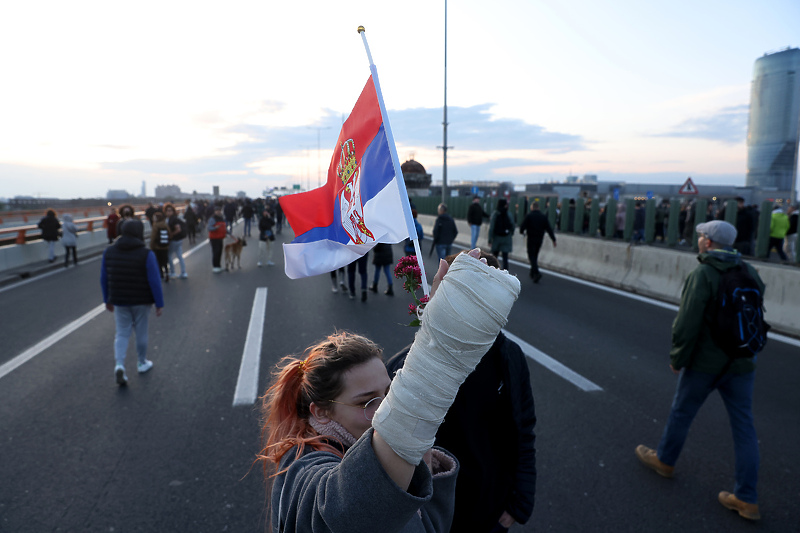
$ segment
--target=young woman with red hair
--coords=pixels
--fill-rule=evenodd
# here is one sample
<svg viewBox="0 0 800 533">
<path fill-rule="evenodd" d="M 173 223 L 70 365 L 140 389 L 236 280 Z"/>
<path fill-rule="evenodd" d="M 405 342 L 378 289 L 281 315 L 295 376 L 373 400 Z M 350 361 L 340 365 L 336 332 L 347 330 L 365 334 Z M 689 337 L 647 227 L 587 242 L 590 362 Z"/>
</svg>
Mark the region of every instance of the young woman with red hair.
<svg viewBox="0 0 800 533">
<path fill-rule="evenodd" d="M 263 398 L 263 447 L 259 455 L 268 482 L 272 482 L 270 502 L 271 527 L 274 532 L 310 531 L 314 533 L 375 531 L 390 532 L 449 532 L 452 519 L 457 461 L 443 449 L 432 448 L 434 437 L 462 382 L 475 367 L 502 328 L 519 291 L 519 280 L 476 259 L 478 249 L 457 258 L 449 268 L 442 260 L 432 287 L 440 297 L 432 297 L 404 366 L 391 382 L 381 358 L 381 349 L 366 338 L 348 333 L 335 334 L 306 350 L 303 358 L 283 358 L 274 382 Z"/>
</svg>

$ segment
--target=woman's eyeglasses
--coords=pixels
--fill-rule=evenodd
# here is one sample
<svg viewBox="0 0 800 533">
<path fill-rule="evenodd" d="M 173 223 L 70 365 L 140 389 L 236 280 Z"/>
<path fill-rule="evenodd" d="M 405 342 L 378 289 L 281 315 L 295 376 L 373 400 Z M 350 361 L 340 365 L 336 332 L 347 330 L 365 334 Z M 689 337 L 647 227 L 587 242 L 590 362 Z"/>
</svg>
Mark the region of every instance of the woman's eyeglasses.
<svg viewBox="0 0 800 533">
<path fill-rule="evenodd" d="M 341 402 L 333 400 L 328 400 L 332 403 L 348 406 L 355 407 L 362 409 L 366 420 L 371 421 L 374 415 L 381 403 L 385 397 L 375 397 L 363 404 L 353 404 Z"/>
</svg>

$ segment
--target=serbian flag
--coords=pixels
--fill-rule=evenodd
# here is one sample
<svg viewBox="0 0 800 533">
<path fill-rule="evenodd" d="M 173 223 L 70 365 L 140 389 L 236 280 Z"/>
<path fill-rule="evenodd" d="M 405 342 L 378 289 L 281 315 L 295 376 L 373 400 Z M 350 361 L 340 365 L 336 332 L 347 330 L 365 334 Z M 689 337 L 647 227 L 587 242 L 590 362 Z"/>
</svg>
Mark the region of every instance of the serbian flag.
<svg viewBox="0 0 800 533">
<path fill-rule="evenodd" d="M 351 114 L 342 127 L 328 170 L 326 183 L 319 188 L 303 193 L 284 196 L 278 200 L 296 236 L 291 243 L 283 245 L 286 275 L 293 279 L 326 273 L 349 264 L 365 254 L 378 243 L 399 243 L 410 236 L 406 215 L 408 201 L 404 184 L 398 185 L 403 175 L 397 176 L 392 156 L 393 147 L 389 142 L 372 76 L 370 76 Z"/>
</svg>

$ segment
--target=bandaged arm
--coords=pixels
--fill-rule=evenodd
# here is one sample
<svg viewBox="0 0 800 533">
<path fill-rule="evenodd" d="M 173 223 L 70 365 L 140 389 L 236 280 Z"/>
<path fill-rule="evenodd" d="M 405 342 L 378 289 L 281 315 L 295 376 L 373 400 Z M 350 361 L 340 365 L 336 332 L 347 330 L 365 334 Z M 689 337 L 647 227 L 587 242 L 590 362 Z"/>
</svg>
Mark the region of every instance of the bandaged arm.
<svg viewBox="0 0 800 533">
<path fill-rule="evenodd" d="M 454 400 L 460 386 L 494 342 L 500 330 L 506 323 L 509 312 L 520 291 L 520 284 L 517 278 L 504 271 L 492 268 L 465 253 L 455 259 L 433 297 L 426 307 L 421 327 L 416 336 L 402 369 L 396 374 L 389 392 L 373 418 L 374 435 L 373 444 L 377 455 L 389 475 L 401 486 L 406 486 L 415 466 L 420 462 L 426 451 L 432 447 L 437 430 Z"/>
</svg>

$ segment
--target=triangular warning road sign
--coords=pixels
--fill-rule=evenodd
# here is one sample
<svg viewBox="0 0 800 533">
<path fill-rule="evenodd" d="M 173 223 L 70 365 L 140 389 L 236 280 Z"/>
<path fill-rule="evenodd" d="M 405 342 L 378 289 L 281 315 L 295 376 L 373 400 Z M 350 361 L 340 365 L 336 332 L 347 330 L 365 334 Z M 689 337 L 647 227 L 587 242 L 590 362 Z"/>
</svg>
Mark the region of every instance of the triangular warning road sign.
<svg viewBox="0 0 800 533">
<path fill-rule="evenodd" d="M 691 195 L 697 195 L 698 193 L 697 189 L 692 180 L 690 176 L 680 189 L 678 194 Z"/>
</svg>

